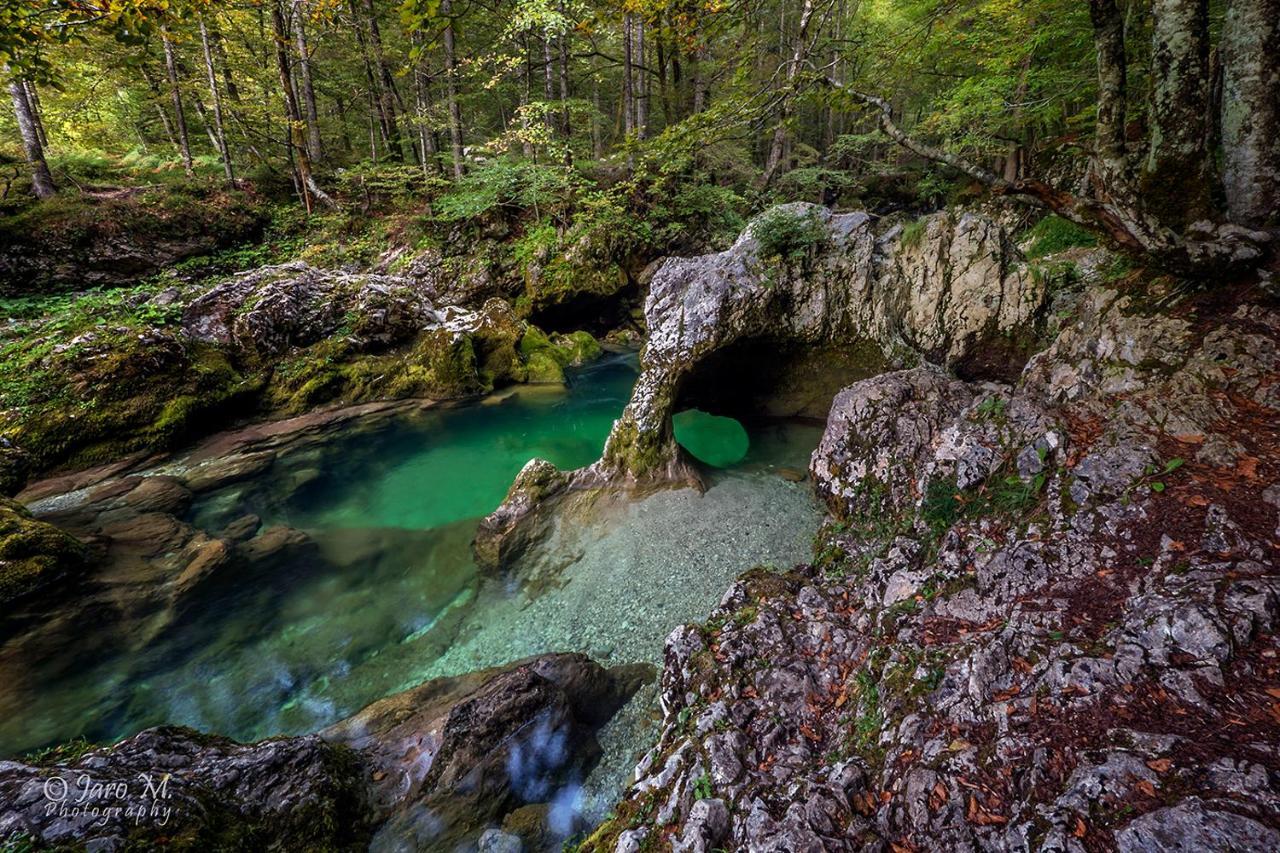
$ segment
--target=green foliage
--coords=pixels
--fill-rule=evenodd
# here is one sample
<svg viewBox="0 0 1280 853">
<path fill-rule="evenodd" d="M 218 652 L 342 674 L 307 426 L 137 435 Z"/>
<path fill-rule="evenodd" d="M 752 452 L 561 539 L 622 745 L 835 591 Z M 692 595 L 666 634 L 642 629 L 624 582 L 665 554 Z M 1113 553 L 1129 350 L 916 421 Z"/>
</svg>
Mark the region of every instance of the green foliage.
<svg viewBox="0 0 1280 853">
<path fill-rule="evenodd" d="M 758 243 L 760 256 L 766 259 L 774 259 L 789 263 L 799 262 L 807 257 L 827 240 L 828 232 L 824 222 L 814 208 L 800 213 L 786 207 L 775 207 L 757 217 L 751 225 L 752 233 Z"/>
<path fill-rule="evenodd" d="M 926 221 L 923 219 L 916 219 L 904 224 L 901 231 L 900 242 L 901 246 L 906 249 L 914 249 L 920 245 L 926 232 Z"/>
<path fill-rule="evenodd" d="M 694 789 L 694 797 L 698 800 L 711 799 L 714 795 L 712 781 L 709 775 L 705 772 L 695 780 Z"/>
<path fill-rule="evenodd" d="M 512 157 L 503 157 L 473 168 L 453 188 L 437 197 L 433 205 L 436 219 L 443 222 L 458 222 L 481 219 L 502 214 L 510 215 L 531 209 L 537 217 L 562 211 L 571 200 L 580 183 L 574 173 L 562 167 L 542 165 Z"/>
<path fill-rule="evenodd" d="M 82 736 L 66 742 L 53 745 L 28 754 L 22 759 L 25 763 L 41 767 L 49 767 L 57 765 L 65 765 L 73 763 L 99 746 Z"/>
<path fill-rule="evenodd" d="M 1097 239 L 1095 235 L 1078 225 L 1055 215 L 1049 215 L 1042 218 L 1027 232 L 1026 237 L 1030 242 L 1027 252 L 1029 258 L 1039 258 L 1077 247 L 1092 247 L 1097 245 Z"/>
</svg>

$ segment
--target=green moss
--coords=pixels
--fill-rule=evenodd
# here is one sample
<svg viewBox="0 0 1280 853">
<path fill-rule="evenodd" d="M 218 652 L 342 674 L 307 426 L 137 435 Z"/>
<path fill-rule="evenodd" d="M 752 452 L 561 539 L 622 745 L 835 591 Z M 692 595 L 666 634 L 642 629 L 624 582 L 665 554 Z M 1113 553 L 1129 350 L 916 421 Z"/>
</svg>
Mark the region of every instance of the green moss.
<svg viewBox="0 0 1280 853">
<path fill-rule="evenodd" d="M 14 501 L 0 498 L 0 605 L 6 606 L 80 572 L 88 565 L 85 547 L 72 537 L 51 525 L 33 518 L 27 510 Z"/>
<path fill-rule="evenodd" d="M 603 353 L 603 349 L 595 338 L 589 332 L 578 330 L 565 335 L 556 336 L 555 343 L 557 348 L 566 354 L 568 359 L 567 364 L 573 366 L 580 366 L 591 362 L 599 358 Z"/>
<path fill-rule="evenodd" d="M 1092 232 L 1070 221 L 1055 215 L 1048 215 L 1035 224 L 1025 235 L 1030 242 L 1027 252 L 1029 258 L 1039 258 L 1064 251 L 1071 248 L 1097 246 L 1097 237 Z"/>
<path fill-rule="evenodd" d="M 529 324 L 519 342 L 519 351 L 521 355 L 527 357 L 535 353 L 553 347 L 549 338 L 539 327 Z"/>
<path fill-rule="evenodd" d="M 548 347 L 534 352 L 528 356 L 525 363 L 527 371 L 527 381 L 531 383 L 543 383 L 548 384 L 565 382 L 563 368 L 553 348 Z"/>
<path fill-rule="evenodd" d="M 927 221 L 923 218 L 914 220 L 903 225 L 899 241 L 901 246 L 905 249 L 913 249 L 918 247 L 922 243 L 926 230 Z"/>
</svg>

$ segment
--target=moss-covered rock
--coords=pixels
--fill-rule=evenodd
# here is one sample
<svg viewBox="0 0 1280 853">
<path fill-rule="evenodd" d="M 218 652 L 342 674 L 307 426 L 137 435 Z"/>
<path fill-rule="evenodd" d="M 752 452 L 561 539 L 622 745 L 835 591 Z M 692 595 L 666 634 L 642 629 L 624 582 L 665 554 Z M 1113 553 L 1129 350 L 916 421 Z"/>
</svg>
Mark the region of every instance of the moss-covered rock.
<svg viewBox="0 0 1280 853">
<path fill-rule="evenodd" d="M 26 482 L 30 465 L 30 457 L 18 447 L 0 440 L 0 498 L 15 495 L 22 489 Z"/>
<path fill-rule="evenodd" d="M 0 497 L 0 606 L 6 606 L 80 572 L 86 565 L 86 550 L 80 542 L 52 525 L 33 518 L 27 510 L 15 501 Z"/>
<path fill-rule="evenodd" d="M 0 220 L 0 295 L 130 284 L 182 260 L 247 240 L 261 232 L 267 221 L 267 205 L 251 193 L 193 186 L 171 186 L 146 189 L 107 197 L 67 194 Z"/>
<path fill-rule="evenodd" d="M 576 331 L 566 335 L 558 335 L 553 339 L 536 326 L 529 324 L 520 339 L 518 350 L 527 369 L 527 381 L 538 383 L 562 383 L 564 379 L 564 367 L 581 366 L 599 357 L 603 351 L 599 344 L 587 331 Z"/>
<path fill-rule="evenodd" d="M 554 340 L 557 349 L 567 354 L 569 360 L 568 364 L 574 366 L 581 366 L 597 359 L 603 354 L 603 350 L 598 341 L 588 332 L 580 330 L 564 335 L 557 335 Z"/>
<path fill-rule="evenodd" d="M 261 378 L 241 374 L 225 352 L 215 347 L 187 341 L 169 333 L 157 331 L 151 334 L 122 334 L 97 341 L 78 354 L 57 362 L 48 393 L 36 404 L 0 414 L 0 435 L 29 455 L 33 470 L 44 470 L 59 465 L 86 466 L 118 458 L 131 452 L 170 448 L 206 430 L 209 423 L 219 421 L 255 397 Z"/>
</svg>

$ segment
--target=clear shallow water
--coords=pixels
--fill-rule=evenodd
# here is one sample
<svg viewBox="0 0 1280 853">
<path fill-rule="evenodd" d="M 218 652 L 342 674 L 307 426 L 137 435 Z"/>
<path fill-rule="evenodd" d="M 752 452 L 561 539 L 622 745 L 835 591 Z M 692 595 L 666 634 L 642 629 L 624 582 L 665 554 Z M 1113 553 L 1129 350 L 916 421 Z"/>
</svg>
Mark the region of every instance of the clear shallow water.
<svg viewBox="0 0 1280 853">
<path fill-rule="evenodd" d="M 806 485 L 779 476 L 783 468 L 803 468 L 819 434 L 814 426 L 777 425 L 752 430 L 746 458 L 711 477 L 707 492 L 673 491 L 605 508 L 590 524 L 566 525 L 528 557 L 536 587 L 477 577 L 468 547 L 479 517 L 498 504 L 520 466 L 537 455 L 568 469 L 594 461 L 635 380 L 634 358 L 613 358 L 574 375 L 569 390 L 524 388 L 496 402 L 402 418 L 285 456 L 267 475 L 212 496 L 193 512 L 194 522 L 212 531 L 247 511 L 309 531 L 319 551 L 253 577 L 232 577 L 185 608 L 176 620 L 141 620 L 125 638 L 93 622 L 67 626 L 65 637 L 0 688 L 0 757 L 80 736 L 107 742 L 159 723 L 184 724 L 245 740 L 315 731 L 390 693 L 437 675 L 458 673 L 545 651 L 585 650 L 607 663 L 660 659 L 663 639 L 676 624 L 705 615 L 735 575 L 756 564 L 786 565 L 806 558 L 819 513 Z M 633 741 L 623 733 L 605 746 L 616 758 L 598 784 L 607 790 L 633 758 Z"/>
</svg>

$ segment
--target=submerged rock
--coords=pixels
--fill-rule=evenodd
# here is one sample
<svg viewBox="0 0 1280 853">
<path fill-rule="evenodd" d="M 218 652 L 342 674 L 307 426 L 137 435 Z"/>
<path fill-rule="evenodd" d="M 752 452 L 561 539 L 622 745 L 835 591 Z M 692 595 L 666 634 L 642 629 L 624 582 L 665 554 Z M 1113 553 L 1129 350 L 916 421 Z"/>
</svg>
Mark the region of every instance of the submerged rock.
<svg viewBox="0 0 1280 853">
<path fill-rule="evenodd" d="M 49 591 L 58 583 L 80 574 L 87 567 L 87 551 L 79 541 L 50 524 L 36 519 L 20 504 L 0 496 L 0 605 L 7 619 L 12 603 L 37 593 Z"/>
<path fill-rule="evenodd" d="M 433 681 L 379 702 L 317 736 L 276 738 L 249 745 L 173 727 L 152 729 L 112 746 L 42 765 L 0 760 L 0 839 L 41 849 L 70 845 L 102 849 L 161 844 L 179 849 L 355 849 L 412 846 L 416 849 L 451 849 L 466 838 L 472 840 L 522 804 L 550 801 L 562 785 L 581 774 L 593 759 L 594 733 L 647 677 L 643 667 L 606 670 L 582 655 L 547 655 L 499 669 Z"/>
<path fill-rule="evenodd" d="M 526 463 L 516 478 L 502 504 L 492 513 L 484 518 L 478 526 L 473 547 L 477 565 L 482 571 L 493 572 L 519 557 L 531 543 L 540 539 L 548 508 L 547 499 L 559 494 L 568 484 L 569 478 L 548 461 L 534 458 Z M 541 516 L 541 524 L 535 516 Z"/>
</svg>

